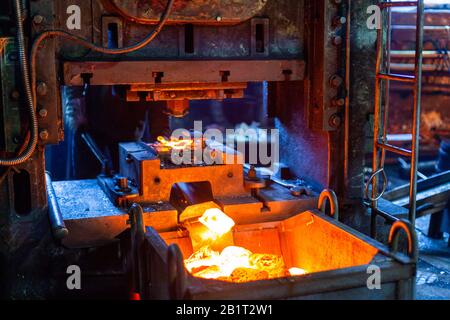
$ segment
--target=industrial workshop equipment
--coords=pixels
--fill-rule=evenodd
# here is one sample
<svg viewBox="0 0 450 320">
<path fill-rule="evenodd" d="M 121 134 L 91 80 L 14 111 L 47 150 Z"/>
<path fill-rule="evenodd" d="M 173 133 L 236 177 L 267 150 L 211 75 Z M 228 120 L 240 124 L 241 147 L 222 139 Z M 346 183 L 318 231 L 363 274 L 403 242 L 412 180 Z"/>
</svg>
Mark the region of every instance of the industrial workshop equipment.
<svg viewBox="0 0 450 320">
<path fill-rule="evenodd" d="M 0 9 L 0 263 L 6 266 L 0 276 L 6 296 L 14 298 L 68 298 L 215 299 L 414 299 L 417 256 L 417 242 L 414 230 L 420 102 L 423 0 L 401 2 L 358 0 L 131 0 L 4 0 Z M 164 105 L 164 114 L 149 119 L 150 126 L 187 116 L 194 102 L 240 103 L 252 85 L 261 87 L 261 106 L 258 117 L 274 132 L 255 141 L 279 147 L 279 157 L 274 167 L 246 162 L 248 155 L 228 144 L 213 143 L 196 131 L 177 141 L 162 135 L 150 141 L 122 141 L 115 146 L 118 155 L 117 168 L 90 132 L 83 132 L 79 139 L 100 165 L 97 178 L 76 180 L 52 178 L 45 168 L 53 161 L 69 161 L 61 150 L 55 158 L 53 148 L 74 135 L 64 122 L 66 93 L 73 88 L 82 92 L 79 99 L 100 86 L 111 88 L 126 103 L 145 103 L 150 111 L 158 103 Z M 417 6 L 417 44 L 414 76 L 390 74 L 386 35 L 390 29 L 384 18 L 381 30 L 367 29 L 368 7 L 375 4 L 384 12 L 398 5 Z M 379 193 L 378 177 L 382 173 L 387 184 L 383 163 L 386 150 L 412 156 L 409 219 L 392 219 L 383 225 L 376 224 L 376 216 L 390 217 L 393 213 L 376 205 L 386 189 Z M 413 148 L 409 151 L 390 146 L 386 138 L 387 102 L 381 81 L 407 81 L 415 84 Z M 81 266 L 83 291 L 66 289 L 67 266 Z M 376 265 L 382 270 L 382 290 L 371 290 L 367 284 L 369 266 Z M 372 179 L 364 181 L 365 151 L 374 149 Z M 191 163 L 177 164 L 171 156 L 180 150 L 192 152 Z M 209 157 L 222 160 L 211 164 L 197 160 L 196 147 Z M 116 131 L 130 120 L 125 117 L 104 130 Z M 92 112 L 108 103 L 101 101 L 92 106 Z M 249 107 L 242 102 L 239 111 Z M 245 140 L 247 150 L 253 141 Z M 109 112 L 96 116 L 107 117 Z"/>
</svg>

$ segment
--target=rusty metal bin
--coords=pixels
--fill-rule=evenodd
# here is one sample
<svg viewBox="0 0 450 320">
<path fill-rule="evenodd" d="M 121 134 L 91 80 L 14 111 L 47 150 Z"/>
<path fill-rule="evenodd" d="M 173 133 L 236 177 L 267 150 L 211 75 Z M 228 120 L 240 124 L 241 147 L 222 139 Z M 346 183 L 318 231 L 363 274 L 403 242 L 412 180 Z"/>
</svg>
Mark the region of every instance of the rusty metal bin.
<svg viewBox="0 0 450 320">
<path fill-rule="evenodd" d="M 352 229 L 317 210 L 309 210 L 282 221 L 235 226 L 233 234 L 235 243 L 257 253 L 265 253 L 282 255 L 288 267 L 293 266 L 307 269 L 308 273 L 304 275 L 240 283 L 235 283 L 194 277 L 185 268 L 184 261 L 192 252 L 191 242 L 187 231 L 157 233 L 153 228 L 147 227 L 140 248 L 138 290 L 142 298 L 151 299 L 341 299 L 413 299 L 415 289 L 416 259 L 416 241 L 414 231 L 407 222 L 399 221 L 393 225 L 389 240 L 390 248 Z M 371 274 L 367 271 L 370 264 L 380 267 L 381 277 L 381 288 L 370 290 L 366 284 Z M 403 229 L 408 234 L 408 255 L 396 252 L 399 231 Z"/>
</svg>

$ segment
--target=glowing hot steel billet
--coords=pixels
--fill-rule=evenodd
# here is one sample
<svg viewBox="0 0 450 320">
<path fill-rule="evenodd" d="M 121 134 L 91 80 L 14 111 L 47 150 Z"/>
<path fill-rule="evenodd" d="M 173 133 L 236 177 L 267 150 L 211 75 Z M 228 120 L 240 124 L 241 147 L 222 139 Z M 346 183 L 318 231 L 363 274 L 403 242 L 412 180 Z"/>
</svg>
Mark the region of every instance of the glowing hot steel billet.
<svg viewBox="0 0 450 320">
<path fill-rule="evenodd" d="M 300 268 L 293 267 L 289 269 L 289 272 L 291 276 L 294 276 L 303 275 L 307 272 L 305 270 Z"/>
<path fill-rule="evenodd" d="M 223 212 L 216 208 L 212 208 L 206 210 L 204 214 L 198 220 L 211 231 L 215 233 L 219 236 L 223 235 L 230 231 L 235 226 L 235 222 Z"/>
</svg>

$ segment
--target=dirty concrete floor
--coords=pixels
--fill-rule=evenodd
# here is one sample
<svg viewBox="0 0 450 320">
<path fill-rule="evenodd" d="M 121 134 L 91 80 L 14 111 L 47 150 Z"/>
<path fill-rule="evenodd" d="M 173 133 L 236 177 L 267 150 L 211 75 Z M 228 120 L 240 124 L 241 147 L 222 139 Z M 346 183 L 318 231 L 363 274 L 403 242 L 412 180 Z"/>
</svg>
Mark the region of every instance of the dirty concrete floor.
<svg viewBox="0 0 450 320">
<path fill-rule="evenodd" d="M 417 220 L 416 225 L 416 229 L 418 237 L 419 247 L 419 260 L 416 281 L 416 298 L 420 300 L 437 300 L 450 299 L 450 249 L 448 246 L 448 234 L 445 234 L 444 238 L 440 240 L 428 239 L 427 234 L 429 222 L 429 216 Z"/>
</svg>

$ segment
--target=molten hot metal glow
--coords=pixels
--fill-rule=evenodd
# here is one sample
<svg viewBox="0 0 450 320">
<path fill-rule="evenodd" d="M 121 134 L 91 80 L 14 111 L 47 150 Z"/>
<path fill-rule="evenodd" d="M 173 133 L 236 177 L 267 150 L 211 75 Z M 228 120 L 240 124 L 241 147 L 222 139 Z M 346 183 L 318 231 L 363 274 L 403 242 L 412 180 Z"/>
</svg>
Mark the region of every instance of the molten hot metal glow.
<svg viewBox="0 0 450 320">
<path fill-rule="evenodd" d="M 160 135 L 157 139 L 158 143 L 155 147 L 171 149 L 182 150 L 186 148 L 191 147 L 193 143 L 193 139 L 180 139 L 170 138 L 170 141 L 165 138 L 161 136 Z"/>
<path fill-rule="evenodd" d="M 203 215 L 199 218 L 199 222 L 200 222 L 210 230 L 219 236 L 223 235 L 230 231 L 235 225 L 234 221 L 223 212 L 216 208 L 212 208 L 206 210 Z"/>
<path fill-rule="evenodd" d="M 289 271 L 290 275 L 293 276 L 303 275 L 307 272 L 303 269 L 294 267 L 292 268 L 290 268 Z"/>
<path fill-rule="evenodd" d="M 230 232 L 235 225 L 234 221 L 223 212 L 217 208 L 208 209 L 198 220 L 208 229 L 199 236 L 205 241 L 205 245 L 191 255 L 185 262 L 186 269 L 196 277 L 208 279 L 214 279 L 238 283 L 252 281 L 299 275 L 306 274 L 305 270 L 298 268 L 287 268 L 281 255 L 253 253 L 245 248 L 236 246 L 227 246 L 220 252 L 212 249 L 208 243 Z"/>
</svg>

